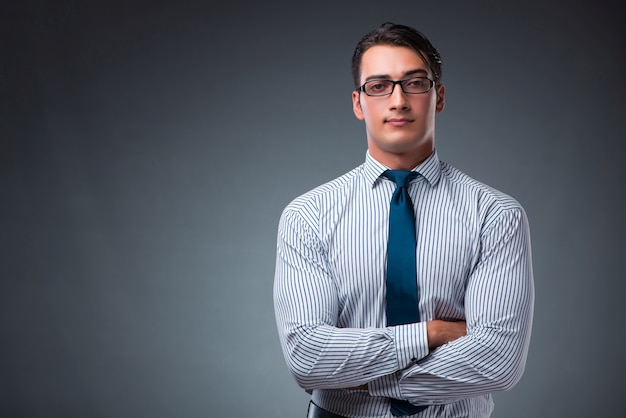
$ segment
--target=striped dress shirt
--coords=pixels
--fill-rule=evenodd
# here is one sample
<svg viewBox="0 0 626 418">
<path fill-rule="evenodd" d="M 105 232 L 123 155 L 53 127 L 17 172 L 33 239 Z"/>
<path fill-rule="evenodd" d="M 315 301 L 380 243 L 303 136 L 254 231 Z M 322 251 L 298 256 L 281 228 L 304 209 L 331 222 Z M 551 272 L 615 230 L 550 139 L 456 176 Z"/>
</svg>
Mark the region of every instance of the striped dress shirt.
<svg viewBox="0 0 626 418">
<path fill-rule="evenodd" d="M 391 417 L 389 398 L 403 399 L 415 404 L 430 406 L 415 417 L 489 417 L 493 408 L 491 393 L 510 389 L 520 378 L 524 370 L 531 331 L 534 295 L 529 228 L 524 210 L 515 199 L 475 180 L 440 160 L 436 151 L 415 169 L 419 174 L 408 187 L 415 209 L 417 244 L 417 283 L 419 291 L 419 314 L 423 322 L 386 327 L 385 300 L 385 278 L 389 207 L 395 184 L 381 175 L 387 168 L 367 154 L 365 163 L 342 176 L 296 198 L 284 209 L 279 222 L 274 290 L 275 311 L 280 341 L 288 367 L 299 385 L 309 393 L 317 406 L 347 417 Z M 467 321 L 467 335 L 429 351 L 425 322 L 434 319 Z M 367 383 L 368 389 L 352 389 Z"/>
</svg>

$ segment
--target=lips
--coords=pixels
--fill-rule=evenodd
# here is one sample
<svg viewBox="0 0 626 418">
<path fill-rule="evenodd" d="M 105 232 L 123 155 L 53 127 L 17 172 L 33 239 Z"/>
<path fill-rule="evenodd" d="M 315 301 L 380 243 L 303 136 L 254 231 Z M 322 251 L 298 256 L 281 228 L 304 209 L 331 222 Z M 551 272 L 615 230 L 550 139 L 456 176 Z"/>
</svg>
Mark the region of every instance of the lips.
<svg viewBox="0 0 626 418">
<path fill-rule="evenodd" d="M 390 118 L 386 120 L 386 123 L 392 126 L 396 127 L 400 127 L 405 126 L 413 122 L 413 120 L 412 119 L 402 118 Z"/>
</svg>

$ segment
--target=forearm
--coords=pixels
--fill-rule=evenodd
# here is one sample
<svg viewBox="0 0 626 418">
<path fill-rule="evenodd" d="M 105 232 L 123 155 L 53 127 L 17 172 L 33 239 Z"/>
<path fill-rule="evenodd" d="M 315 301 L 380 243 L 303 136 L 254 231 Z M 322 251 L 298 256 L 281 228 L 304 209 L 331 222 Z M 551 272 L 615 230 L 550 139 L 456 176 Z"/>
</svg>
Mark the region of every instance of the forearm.
<svg viewBox="0 0 626 418">
<path fill-rule="evenodd" d="M 448 403 L 456 400 L 510 389 L 521 378 L 526 359 L 530 329 L 530 319 L 525 329 L 511 329 L 485 328 L 471 330 L 468 335 L 437 348 L 427 357 L 401 372 L 372 381 L 369 385 L 370 394 L 374 396 L 396 397 L 411 401 L 417 404 L 440 403 Z"/>
<path fill-rule="evenodd" d="M 432 350 L 444 344 L 446 344 L 461 337 L 466 335 L 466 325 L 465 321 L 454 321 L 432 320 L 425 323 L 429 350 Z M 368 390 L 368 385 L 364 384 L 353 388 L 354 389 Z M 394 383 L 396 379 L 388 375 L 383 378 Z M 415 363 L 417 359 L 416 359 L 411 362 Z"/>
<path fill-rule="evenodd" d="M 423 324 L 410 324 L 391 328 L 371 328 L 367 329 L 351 328 L 339 328 L 327 325 L 309 326 L 299 326 L 281 335 L 281 342 L 288 366 L 294 377 L 301 387 L 308 390 L 323 388 L 337 389 L 358 386 L 372 380 L 405 368 L 414 363 L 418 355 L 423 357 L 423 353 L 418 353 L 415 347 L 425 345 L 419 339 L 426 335 Z"/>
</svg>

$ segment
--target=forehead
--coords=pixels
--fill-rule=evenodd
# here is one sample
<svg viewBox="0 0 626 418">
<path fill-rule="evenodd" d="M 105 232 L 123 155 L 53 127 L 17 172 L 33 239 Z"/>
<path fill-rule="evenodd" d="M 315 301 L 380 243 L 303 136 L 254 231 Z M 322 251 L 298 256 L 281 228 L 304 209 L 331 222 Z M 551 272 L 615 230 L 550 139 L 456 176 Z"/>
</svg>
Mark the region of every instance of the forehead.
<svg viewBox="0 0 626 418">
<path fill-rule="evenodd" d="M 361 82 L 369 78 L 381 76 L 397 79 L 401 78 L 408 73 L 417 70 L 425 70 L 429 76 L 431 74 L 429 68 L 419 54 L 410 48 L 401 46 L 381 45 L 375 45 L 363 53 L 361 61 Z"/>
</svg>

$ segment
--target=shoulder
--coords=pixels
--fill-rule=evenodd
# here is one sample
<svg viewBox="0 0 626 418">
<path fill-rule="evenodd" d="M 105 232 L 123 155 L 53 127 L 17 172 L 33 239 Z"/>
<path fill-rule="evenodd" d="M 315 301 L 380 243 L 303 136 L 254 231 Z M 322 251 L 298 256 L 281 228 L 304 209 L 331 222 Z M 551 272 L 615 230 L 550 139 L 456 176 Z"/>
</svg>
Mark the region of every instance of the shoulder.
<svg viewBox="0 0 626 418">
<path fill-rule="evenodd" d="M 363 166 L 359 166 L 343 175 L 316 187 L 296 197 L 283 209 L 279 223 L 279 234 L 296 236 L 314 242 L 322 235 L 323 226 L 320 221 L 329 213 L 338 210 L 347 201 L 346 196 L 350 195 L 358 183 Z"/>
<path fill-rule="evenodd" d="M 489 202 L 506 207 L 509 206 L 521 206 L 517 200 L 508 194 L 484 183 L 479 181 L 460 170 L 443 161 L 439 164 L 441 164 L 442 177 L 452 188 Z"/>
<path fill-rule="evenodd" d="M 476 213 L 482 221 L 483 228 L 506 214 L 517 213 L 516 217 L 525 217 L 524 210 L 520 203 L 512 196 L 504 192 L 475 179 L 462 171 L 443 161 L 440 162 L 442 173 L 441 181 L 445 182 L 449 193 L 469 206 L 472 211 L 476 211 Z"/>
<path fill-rule="evenodd" d="M 283 211 L 283 217 L 285 213 L 303 213 L 315 211 L 319 211 L 321 206 L 332 206 L 340 201 L 341 197 L 353 189 L 355 185 L 359 180 L 364 165 L 361 165 L 342 175 L 332 180 L 322 184 L 296 197 L 287 205 Z"/>
</svg>

